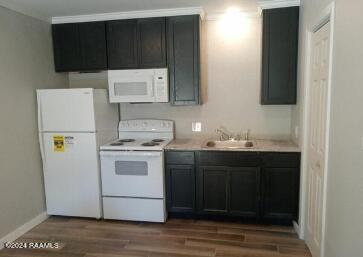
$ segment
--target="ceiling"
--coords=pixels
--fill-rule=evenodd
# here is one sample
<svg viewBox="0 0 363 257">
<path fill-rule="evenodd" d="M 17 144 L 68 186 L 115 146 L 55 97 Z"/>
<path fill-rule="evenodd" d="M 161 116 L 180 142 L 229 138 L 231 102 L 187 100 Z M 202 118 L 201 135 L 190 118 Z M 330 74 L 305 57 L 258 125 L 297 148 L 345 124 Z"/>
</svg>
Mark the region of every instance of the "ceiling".
<svg viewBox="0 0 363 257">
<path fill-rule="evenodd" d="M 206 12 L 209 13 L 221 12 L 230 7 L 235 7 L 247 12 L 257 12 L 257 0 L 0 0 L 0 5 L 42 19 L 49 20 L 53 17 L 81 15 L 102 13 L 135 11 L 161 9 L 179 8 L 188 7 L 203 7 Z"/>
</svg>

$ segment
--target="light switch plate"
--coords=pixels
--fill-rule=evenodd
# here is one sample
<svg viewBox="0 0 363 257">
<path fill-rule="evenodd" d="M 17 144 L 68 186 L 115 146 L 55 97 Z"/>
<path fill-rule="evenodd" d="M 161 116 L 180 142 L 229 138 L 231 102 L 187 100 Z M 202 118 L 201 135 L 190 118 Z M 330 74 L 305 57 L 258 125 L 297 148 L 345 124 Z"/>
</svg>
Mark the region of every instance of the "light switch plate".
<svg viewBox="0 0 363 257">
<path fill-rule="evenodd" d="M 192 131 L 195 132 L 201 132 L 202 130 L 202 126 L 201 122 L 192 122 Z"/>
</svg>

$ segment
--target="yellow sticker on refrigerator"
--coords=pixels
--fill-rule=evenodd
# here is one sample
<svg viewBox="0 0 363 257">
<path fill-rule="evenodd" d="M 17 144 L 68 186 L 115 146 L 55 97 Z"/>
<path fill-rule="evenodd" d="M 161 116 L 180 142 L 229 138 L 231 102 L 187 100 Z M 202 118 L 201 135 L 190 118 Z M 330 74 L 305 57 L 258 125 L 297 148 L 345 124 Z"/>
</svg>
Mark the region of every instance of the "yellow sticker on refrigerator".
<svg viewBox="0 0 363 257">
<path fill-rule="evenodd" d="M 64 136 L 60 136 L 56 135 L 57 136 L 53 136 L 53 148 L 54 152 L 64 152 Z"/>
</svg>

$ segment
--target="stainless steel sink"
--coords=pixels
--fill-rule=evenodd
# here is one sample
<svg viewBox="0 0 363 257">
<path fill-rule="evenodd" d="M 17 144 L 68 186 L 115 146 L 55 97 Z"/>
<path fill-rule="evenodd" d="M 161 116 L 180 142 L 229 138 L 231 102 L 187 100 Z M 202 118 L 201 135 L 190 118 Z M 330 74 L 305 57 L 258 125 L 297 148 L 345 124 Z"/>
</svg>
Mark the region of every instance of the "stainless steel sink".
<svg viewBox="0 0 363 257">
<path fill-rule="evenodd" d="M 210 140 L 205 143 L 203 147 L 208 148 L 219 148 L 223 149 L 224 148 L 235 149 L 252 148 L 255 146 L 255 142 L 254 142 L 250 140 L 228 140 L 224 141 L 220 140 Z"/>
</svg>

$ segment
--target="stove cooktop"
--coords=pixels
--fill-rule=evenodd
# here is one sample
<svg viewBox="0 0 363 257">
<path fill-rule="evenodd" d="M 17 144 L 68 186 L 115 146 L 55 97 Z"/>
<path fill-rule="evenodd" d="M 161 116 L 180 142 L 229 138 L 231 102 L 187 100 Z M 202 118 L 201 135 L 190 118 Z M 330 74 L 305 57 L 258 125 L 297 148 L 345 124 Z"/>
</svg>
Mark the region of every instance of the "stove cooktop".
<svg viewBox="0 0 363 257">
<path fill-rule="evenodd" d="M 119 151 L 146 150 L 157 150 L 161 151 L 172 139 L 161 139 L 157 138 L 153 139 L 134 139 L 129 138 L 125 139 L 118 139 L 108 144 L 104 145 L 100 147 L 100 150 L 110 150 Z"/>
</svg>

